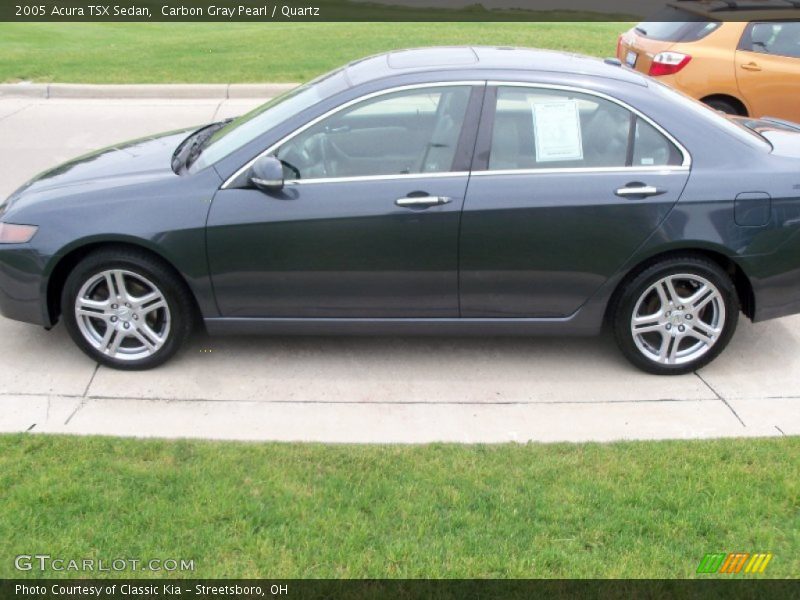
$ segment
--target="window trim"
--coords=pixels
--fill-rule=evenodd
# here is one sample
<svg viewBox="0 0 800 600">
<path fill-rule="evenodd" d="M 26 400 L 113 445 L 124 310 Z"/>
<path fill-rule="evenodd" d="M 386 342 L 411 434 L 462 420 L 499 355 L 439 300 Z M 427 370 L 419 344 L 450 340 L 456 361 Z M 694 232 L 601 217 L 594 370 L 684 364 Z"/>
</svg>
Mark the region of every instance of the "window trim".
<svg viewBox="0 0 800 600">
<path fill-rule="evenodd" d="M 412 84 L 388 88 L 360 96 L 337 106 L 316 117 L 285 136 L 252 159 L 240 168 L 224 182 L 220 189 L 227 189 L 234 187 L 234 183 L 262 156 L 268 156 L 281 146 L 323 120 L 356 104 L 391 93 L 421 89 L 444 87 L 468 86 L 472 88 L 479 86 L 483 89 L 488 85 L 485 80 L 461 80 L 457 81 L 444 81 L 429 83 Z M 441 177 L 451 177 L 469 175 L 468 171 L 447 172 L 419 173 L 321 178 L 297 179 L 286 180 L 284 185 L 301 185 L 315 183 L 349 182 L 360 181 L 375 181 L 393 179 L 411 179 Z M 469 115 L 465 115 L 465 125 L 467 120 Z"/>
<path fill-rule="evenodd" d="M 692 163 L 691 154 L 673 135 L 645 114 L 623 101 L 604 93 L 575 86 L 526 82 L 502 81 L 493 80 L 487 82 L 487 92 L 494 90 L 495 102 L 485 102 L 482 123 L 487 118 L 487 112 L 491 113 L 492 128 L 489 132 L 488 138 L 490 145 L 496 108 L 497 91 L 501 87 L 519 87 L 574 92 L 596 97 L 609 101 L 627 110 L 649 124 L 668 139 L 680 152 L 683 159 L 680 165 L 643 166 L 587 167 L 537 168 L 494 170 L 489 170 L 489 146 L 480 147 L 474 156 L 477 163 L 481 159 L 484 164 L 473 164 L 472 175 L 483 176 L 495 174 L 505 175 L 522 174 L 583 173 L 630 172 L 663 172 L 690 171 Z M 482 137 L 479 133 L 479 143 L 486 143 L 487 134 L 484 129 Z"/>
</svg>

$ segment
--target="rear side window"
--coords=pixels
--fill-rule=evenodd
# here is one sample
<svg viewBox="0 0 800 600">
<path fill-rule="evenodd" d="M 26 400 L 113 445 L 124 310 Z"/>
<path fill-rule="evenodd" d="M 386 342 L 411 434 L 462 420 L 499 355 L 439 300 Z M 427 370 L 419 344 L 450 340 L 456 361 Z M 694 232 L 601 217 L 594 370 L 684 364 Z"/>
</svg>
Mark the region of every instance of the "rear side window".
<svg viewBox="0 0 800 600">
<path fill-rule="evenodd" d="M 800 58 L 800 22 L 754 22 L 747 26 L 738 49 L 764 54 Z"/>
<path fill-rule="evenodd" d="M 678 148 L 659 131 L 627 109 L 611 101 L 587 94 L 551 89 L 505 86 L 498 89 L 488 170 L 514 170 L 568 168 L 608 168 L 636 166 L 681 166 L 683 158 Z"/>
<path fill-rule="evenodd" d="M 653 40 L 676 43 L 681 42 L 690 42 L 699 41 L 714 31 L 720 26 L 720 22 L 707 20 L 700 16 L 687 11 L 671 7 L 666 7 L 653 16 L 654 20 L 640 23 L 635 29 L 638 34 Z"/>
</svg>

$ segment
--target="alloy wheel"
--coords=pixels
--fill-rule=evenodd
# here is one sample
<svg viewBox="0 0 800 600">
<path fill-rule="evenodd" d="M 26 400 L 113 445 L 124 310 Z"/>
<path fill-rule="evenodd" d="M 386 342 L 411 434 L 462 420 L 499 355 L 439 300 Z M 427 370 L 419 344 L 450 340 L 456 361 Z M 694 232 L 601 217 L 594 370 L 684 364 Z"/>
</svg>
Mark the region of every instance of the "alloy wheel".
<svg viewBox="0 0 800 600">
<path fill-rule="evenodd" d="M 667 365 L 679 365 L 694 361 L 705 355 L 715 345 L 722 335 L 726 322 L 725 302 L 718 288 L 707 279 L 695 274 L 674 274 L 661 278 L 647 288 L 637 301 L 631 317 L 630 330 L 636 346 L 645 357 L 657 363 Z"/>
<path fill-rule="evenodd" d="M 152 356 L 165 344 L 170 333 L 171 321 L 170 309 L 163 293 L 156 285 L 143 276 L 128 270 L 110 268 L 91 276 L 81 287 L 76 297 L 74 307 L 76 322 L 81 333 L 88 343 L 108 357 L 126 361 L 136 361 Z"/>
</svg>

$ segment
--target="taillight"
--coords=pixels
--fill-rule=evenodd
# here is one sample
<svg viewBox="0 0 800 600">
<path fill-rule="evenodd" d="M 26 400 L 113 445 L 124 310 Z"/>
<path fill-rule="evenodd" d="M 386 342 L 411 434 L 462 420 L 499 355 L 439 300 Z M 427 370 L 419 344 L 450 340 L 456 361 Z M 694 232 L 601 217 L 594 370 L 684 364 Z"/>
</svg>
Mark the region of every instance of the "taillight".
<svg viewBox="0 0 800 600">
<path fill-rule="evenodd" d="M 623 58 L 621 52 L 622 46 L 623 36 L 621 33 L 618 37 L 616 49 L 616 55 L 621 61 Z"/>
<path fill-rule="evenodd" d="M 692 56 L 676 52 L 660 52 L 654 57 L 649 70 L 649 75 L 654 76 L 659 76 L 675 74 L 681 70 L 691 61 Z"/>
</svg>

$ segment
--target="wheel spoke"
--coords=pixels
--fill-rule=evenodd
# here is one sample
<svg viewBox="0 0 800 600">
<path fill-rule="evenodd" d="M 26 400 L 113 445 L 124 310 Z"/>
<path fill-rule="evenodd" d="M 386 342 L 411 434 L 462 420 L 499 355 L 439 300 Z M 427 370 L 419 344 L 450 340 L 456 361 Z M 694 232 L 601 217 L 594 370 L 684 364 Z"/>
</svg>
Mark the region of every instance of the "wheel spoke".
<svg viewBox="0 0 800 600">
<path fill-rule="evenodd" d="M 117 353 L 123 340 L 126 336 L 119 331 L 112 327 L 108 327 L 107 336 L 107 340 L 104 336 L 103 347 L 104 351 L 112 356 Z"/>
<path fill-rule="evenodd" d="M 661 330 L 663 326 L 661 322 L 662 312 L 660 312 L 650 315 L 634 317 L 633 322 L 633 330 L 635 334 L 642 334 Z"/>
<path fill-rule="evenodd" d="M 668 361 L 670 347 L 674 339 L 671 335 L 662 335 L 662 339 L 658 354 L 658 361 L 664 363 Z"/>
<path fill-rule="evenodd" d="M 140 307 L 145 305 L 148 303 L 161 298 L 161 294 L 156 291 L 152 291 L 142 296 L 136 297 L 131 298 L 132 302 L 136 305 Z"/>
<path fill-rule="evenodd" d="M 691 303 L 692 312 L 698 313 L 710 302 L 714 301 L 718 296 L 716 292 L 712 290 L 705 290 L 702 294 L 698 293 L 692 297 L 696 299 Z"/>
<path fill-rule="evenodd" d="M 670 301 L 669 298 L 668 293 L 662 282 L 658 282 L 655 286 L 655 290 L 659 298 L 661 306 L 661 311 L 665 310 L 668 306 Z"/>
<path fill-rule="evenodd" d="M 116 296 L 120 298 L 123 301 L 128 300 L 129 296 L 127 290 L 123 271 L 115 270 L 113 273 L 114 279 Z"/>
<path fill-rule="evenodd" d="M 146 315 L 156 310 L 167 307 L 165 300 L 159 296 L 159 298 L 150 304 L 144 305 L 141 306 L 141 312 Z"/>
<path fill-rule="evenodd" d="M 140 332 L 153 342 L 156 346 L 160 346 L 164 342 L 164 338 L 158 334 L 146 323 L 142 323 L 136 328 Z"/>
<path fill-rule="evenodd" d="M 683 301 L 675 289 L 671 277 L 668 277 L 663 280 L 663 284 L 665 288 L 666 294 L 670 302 L 674 304 L 678 304 Z"/>
<path fill-rule="evenodd" d="M 109 316 L 106 312 L 109 306 L 109 301 L 99 301 L 86 298 L 79 298 L 78 300 L 76 309 L 78 314 L 83 316 L 103 319 L 107 319 Z"/>
<path fill-rule="evenodd" d="M 696 338 L 707 342 L 716 339 L 720 332 L 720 329 L 714 327 L 700 320 L 696 320 L 687 332 L 691 335 Z"/>
<path fill-rule="evenodd" d="M 111 271 L 108 271 L 103 274 L 103 278 L 108 291 L 108 297 L 109 301 L 114 300 L 117 295 L 113 275 Z"/>
<path fill-rule="evenodd" d="M 152 342 L 147 336 L 143 334 L 141 328 L 137 328 L 132 331 L 131 336 L 138 340 L 151 352 L 155 351 L 158 347 L 158 345 Z"/>
</svg>

